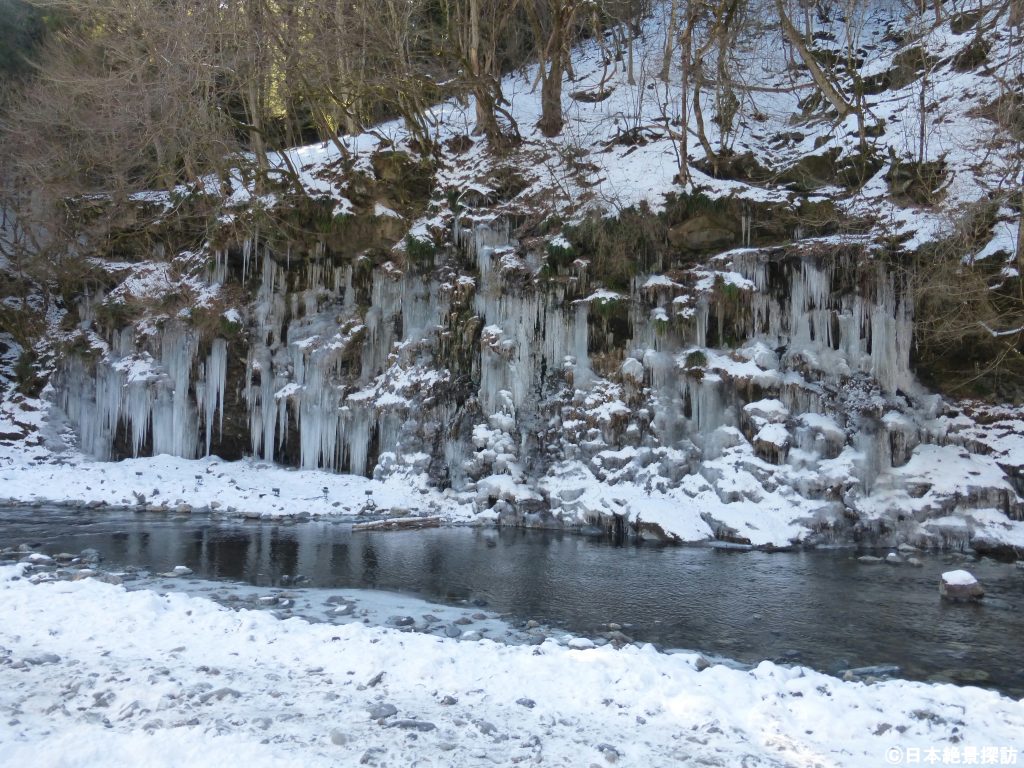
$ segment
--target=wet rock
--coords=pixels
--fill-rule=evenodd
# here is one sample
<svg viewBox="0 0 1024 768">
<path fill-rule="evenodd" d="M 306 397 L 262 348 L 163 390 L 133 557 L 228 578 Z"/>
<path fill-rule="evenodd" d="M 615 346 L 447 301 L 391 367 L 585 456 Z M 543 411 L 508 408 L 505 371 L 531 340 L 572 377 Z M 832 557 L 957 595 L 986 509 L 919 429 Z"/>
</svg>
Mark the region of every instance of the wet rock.
<svg viewBox="0 0 1024 768">
<path fill-rule="evenodd" d="M 886 563 L 894 565 L 899 565 L 904 562 L 902 557 L 896 552 L 891 552 L 886 555 L 885 560 Z"/>
<path fill-rule="evenodd" d="M 905 561 L 907 565 L 914 567 L 923 567 L 924 564 L 922 560 L 916 557 L 908 557 Z"/>
<path fill-rule="evenodd" d="M 473 623 L 469 617 L 464 616 L 454 620 L 454 624 L 463 626 L 468 625 Z"/>
<path fill-rule="evenodd" d="M 395 627 L 409 627 L 415 625 L 415 619 L 410 616 L 390 616 L 387 621 L 388 624 Z"/>
<path fill-rule="evenodd" d="M 702 655 L 697 657 L 694 663 L 695 668 L 699 672 L 709 668 L 713 665 L 707 658 Z"/>
<path fill-rule="evenodd" d="M 79 556 L 83 562 L 90 564 L 95 564 L 101 561 L 103 559 L 97 549 L 90 548 L 82 550 Z"/>
<path fill-rule="evenodd" d="M 984 590 L 975 577 L 969 572 L 965 570 L 956 570 L 943 573 L 940 580 L 939 590 L 941 598 L 952 601 L 968 601 L 980 599 L 984 594 Z"/>
<path fill-rule="evenodd" d="M 381 720 L 396 715 L 398 711 L 397 707 L 391 704 L 383 703 L 385 704 L 377 704 L 367 709 L 371 720 Z"/>
<path fill-rule="evenodd" d="M 113 585 L 123 585 L 123 579 L 119 574 L 109 573 L 99 573 L 94 576 L 94 580 Z"/>
<path fill-rule="evenodd" d="M 471 619 L 481 621 L 487 619 L 487 617 L 484 613 L 477 612 L 471 615 Z"/>
<path fill-rule="evenodd" d="M 171 573 L 175 576 L 183 576 L 192 575 L 193 573 L 192 569 L 182 565 L 178 565 L 173 568 Z"/>
<path fill-rule="evenodd" d="M 883 562 L 883 559 L 880 557 L 868 555 L 864 555 L 857 558 L 858 562 L 865 564 L 878 564 Z"/>
<path fill-rule="evenodd" d="M 461 636 L 462 630 L 457 626 L 453 624 L 448 624 L 445 628 L 445 635 L 450 638 L 457 638 Z"/>
<path fill-rule="evenodd" d="M 620 631 L 610 631 L 603 636 L 616 648 L 620 648 L 633 642 L 633 639 Z"/>
<path fill-rule="evenodd" d="M 458 703 L 458 699 L 450 695 L 446 695 L 440 700 L 439 704 L 446 706 L 450 706 L 454 705 Z"/>
<path fill-rule="evenodd" d="M 367 687 L 374 687 L 382 681 L 385 674 L 383 670 L 372 677 L 366 684 Z"/>
<path fill-rule="evenodd" d="M 516 704 L 524 707 L 529 709 L 533 709 L 536 705 L 536 702 L 532 699 L 523 697 L 516 700 Z"/>
</svg>

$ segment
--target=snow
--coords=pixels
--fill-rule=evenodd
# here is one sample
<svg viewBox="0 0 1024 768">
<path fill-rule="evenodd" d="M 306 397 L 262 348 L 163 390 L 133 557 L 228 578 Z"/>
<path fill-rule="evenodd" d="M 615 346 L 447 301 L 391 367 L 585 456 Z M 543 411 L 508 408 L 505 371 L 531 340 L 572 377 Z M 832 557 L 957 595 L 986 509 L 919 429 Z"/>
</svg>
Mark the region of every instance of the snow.
<svg viewBox="0 0 1024 768">
<path fill-rule="evenodd" d="M 90 580 L 32 585 L 17 566 L 0 568 L 0 707 L 8 714 L 0 738 L 5 763 L 46 768 L 69 765 L 140 766 L 222 766 L 449 765 L 472 766 L 537 762 L 562 767 L 613 762 L 625 766 L 669 765 L 684 760 L 707 764 L 868 766 L 882 763 L 887 750 L 1014 745 L 1024 727 L 1024 704 L 981 689 L 890 680 L 876 683 L 846 682 L 806 669 L 765 662 L 748 671 L 707 663 L 694 653 L 661 654 L 649 645 L 595 648 L 588 638 L 549 640 L 536 647 L 462 641 L 354 623 L 339 625 L 279 619 L 267 612 L 229 609 L 200 596 L 126 589 Z M 394 706 L 396 713 L 374 721 L 369 711 L 384 704 Z"/>
<path fill-rule="evenodd" d="M 942 573 L 942 581 L 949 585 L 962 586 L 969 586 L 977 583 L 977 579 L 970 573 L 964 570 L 954 570 Z"/>
</svg>

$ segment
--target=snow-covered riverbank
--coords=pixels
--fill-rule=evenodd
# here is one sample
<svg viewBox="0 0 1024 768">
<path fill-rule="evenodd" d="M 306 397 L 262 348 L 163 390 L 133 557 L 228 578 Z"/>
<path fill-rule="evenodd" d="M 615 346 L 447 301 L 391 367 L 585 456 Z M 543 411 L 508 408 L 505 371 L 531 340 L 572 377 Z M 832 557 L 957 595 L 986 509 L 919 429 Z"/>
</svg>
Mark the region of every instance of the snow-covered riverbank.
<svg viewBox="0 0 1024 768">
<path fill-rule="evenodd" d="M 477 765 L 510 764 L 651 766 L 684 763 L 761 766 L 880 766 L 900 751 L 937 749 L 939 756 L 994 749 L 1006 765 L 1024 730 L 1024 704 L 977 688 L 892 681 L 871 685 L 844 682 L 809 670 L 764 663 L 749 672 L 700 664 L 696 654 L 664 655 L 649 647 L 573 649 L 550 640 L 537 647 L 467 642 L 354 624 L 334 626 L 279 619 L 262 611 L 233 611 L 201 597 L 126 590 L 91 580 L 30 585 L 17 566 L 0 569 L 0 743 L 6 764 L 135 766 L 270 765 Z"/>
</svg>

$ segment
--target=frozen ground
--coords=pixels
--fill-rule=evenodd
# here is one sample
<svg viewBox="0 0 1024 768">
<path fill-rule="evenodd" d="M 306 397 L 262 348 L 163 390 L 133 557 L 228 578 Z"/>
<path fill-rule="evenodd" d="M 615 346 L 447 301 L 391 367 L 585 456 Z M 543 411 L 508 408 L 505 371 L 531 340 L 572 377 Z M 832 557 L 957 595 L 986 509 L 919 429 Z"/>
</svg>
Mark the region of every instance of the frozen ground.
<svg viewBox="0 0 1024 768">
<path fill-rule="evenodd" d="M 539 764 L 561 766 L 616 765 L 875 766 L 912 754 L 995 756 L 994 764 L 1014 764 L 1024 728 L 1024 703 L 974 688 L 904 682 L 850 683 L 807 670 L 764 663 L 749 672 L 704 663 L 696 654 L 661 655 L 653 647 L 573 648 L 551 639 L 536 647 L 460 641 L 357 624 L 335 626 L 280 619 L 266 612 L 228 609 L 200 596 L 134 591 L 92 580 L 33 584 L 21 576 L 23 565 L 0 568 L 0 746 L 5 764 L 43 766 L 368 765 L 419 766 Z"/>
</svg>

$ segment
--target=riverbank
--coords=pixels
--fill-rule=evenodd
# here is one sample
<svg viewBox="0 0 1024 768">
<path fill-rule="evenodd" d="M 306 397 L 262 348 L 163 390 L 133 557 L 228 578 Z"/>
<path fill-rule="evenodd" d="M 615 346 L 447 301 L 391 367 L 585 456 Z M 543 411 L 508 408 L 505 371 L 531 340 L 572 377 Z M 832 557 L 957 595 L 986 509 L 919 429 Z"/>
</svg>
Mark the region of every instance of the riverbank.
<svg viewBox="0 0 1024 768">
<path fill-rule="evenodd" d="M 660 765 L 687 760 L 726 765 L 875 765 L 911 750 L 1017 750 L 1024 727 L 1024 703 L 975 688 L 890 681 L 867 685 L 765 662 L 749 672 L 701 663 L 698 654 L 660 654 L 652 646 L 574 649 L 549 640 L 536 647 L 458 641 L 379 627 L 318 625 L 249 610 L 233 611 L 201 597 L 126 590 L 90 579 L 30 585 L 17 566 L 0 569 L 0 679 L 0 704 L 7 726 L 0 737 L 5 759 L 40 766 L 78 764 L 178 766 L 183 765 L 484 765 L 514 763 L 556 765 Z"/>
<path fill-rule="evenodd" d="M 545 490 L 555 499 L 570 493 L 576 505 L 588 511 L 566 519 L 537 512 L 502 514 L 501 509 L 513 510 L 517 502 L 503 500 L 493 507 L 480 502 L 479 493 L 502 495 L 500 487 L 457 493 L 432 487 L 424 473 L 395 473 L 380 479 L 290 468 L 254 460 L 227 462 L 215 457 L 191 460 L 164 455 L 106 463 L 89 459 L 71 445 L 54 450 L 66 436 L 46 435 L 52 429 L 44 419 L 45 403 L 21 414 L 30 429 L 22 439 L 0 441 L 0 505 L 125 509 L 182 513 L 202 512 L 229 517 L 257 519 L 370 519 L 420 517 L 438 518 L 446 524 L 507 525 L 577 529 L 598 525 L 614 534 L 616 520 L 626 534 L 675 543 L 724 543 L 770 550 L 858 542 L 862 545 L 884 547 L 906 542 L 926 549 L 976 550 L 1010 558 L 1024 556 L 1024 522 L 1012 520 L 996 509 L 977 509 L 916 521 L 911 513 L 897 527 L 861 519 L 858 530 L 843 531 L 835 503 L 827 504 L 817 514 L 803 502 L 735 500 L 727 503 L 711 492 L 691 496 L 687 485 L 653 491 L 631 483 L 608 484 L 568 476 Z M 954 477 L 943 481 L 952 487 Z"/>
</svg>

